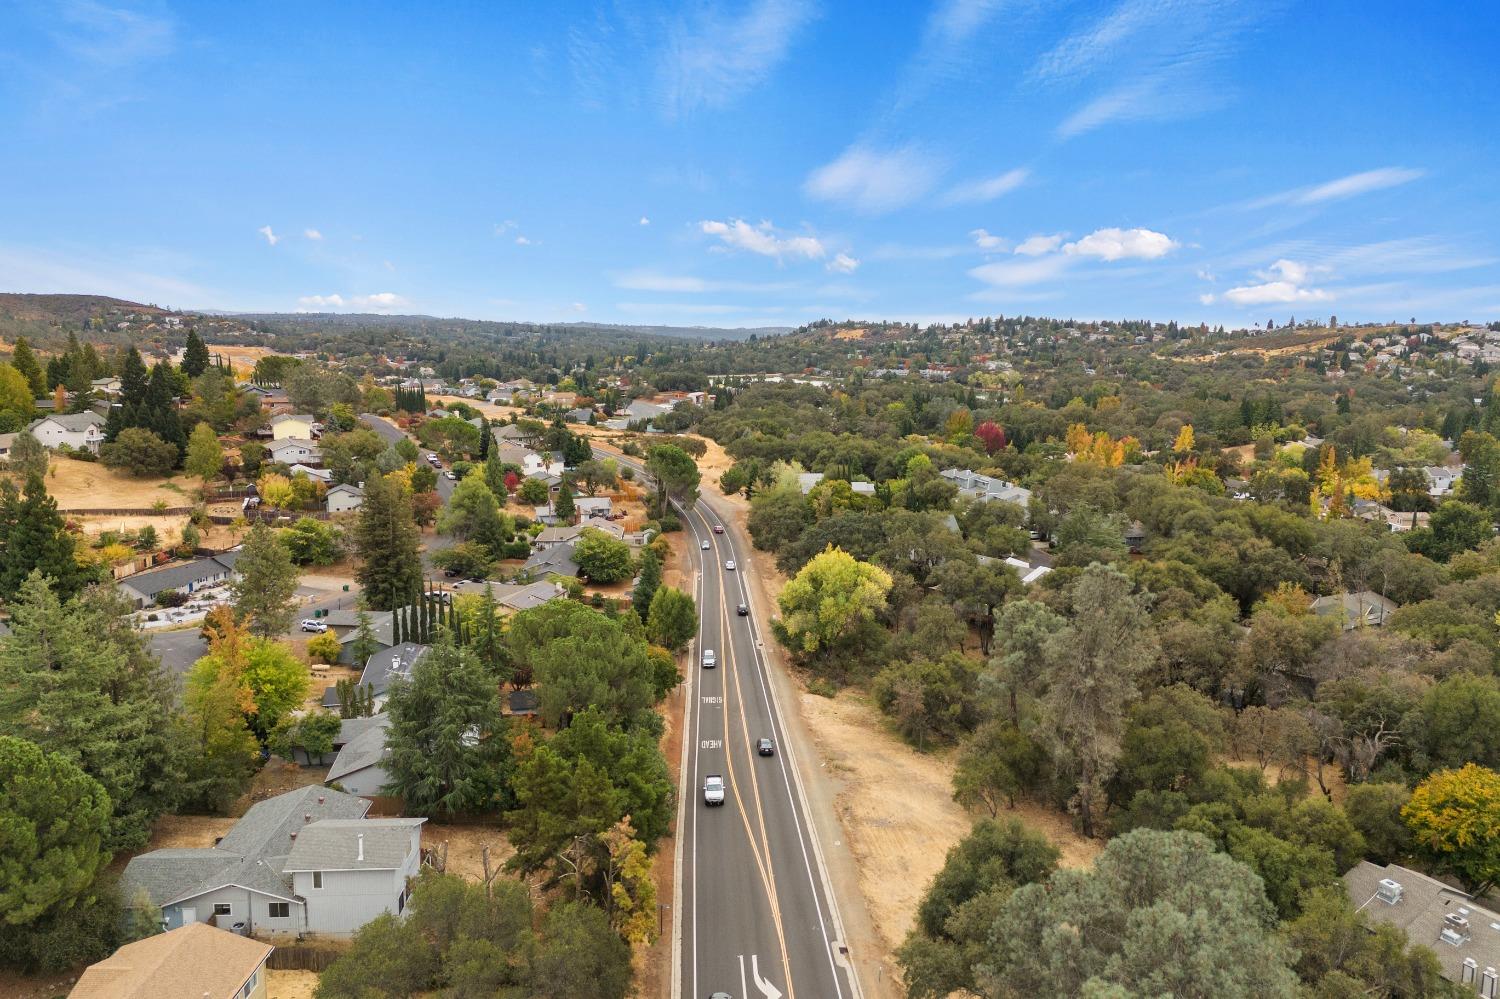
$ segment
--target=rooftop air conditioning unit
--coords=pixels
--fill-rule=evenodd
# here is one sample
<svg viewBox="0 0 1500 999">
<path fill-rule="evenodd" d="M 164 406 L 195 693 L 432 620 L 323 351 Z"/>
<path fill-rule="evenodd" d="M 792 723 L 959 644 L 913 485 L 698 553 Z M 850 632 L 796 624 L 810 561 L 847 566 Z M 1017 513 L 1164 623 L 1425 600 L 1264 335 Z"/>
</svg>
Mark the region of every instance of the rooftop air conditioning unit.
<svg viewBox="0 0 1500 999">
<path fill-rule="evenodd" d="M 1394 905 L 1400 902 L 1403 896 L 1403 886 L 1394 880 L 1388 878 L 1380 880 L 1376 893 L 1376 897 L 1386 904 Z"/>
</svg>

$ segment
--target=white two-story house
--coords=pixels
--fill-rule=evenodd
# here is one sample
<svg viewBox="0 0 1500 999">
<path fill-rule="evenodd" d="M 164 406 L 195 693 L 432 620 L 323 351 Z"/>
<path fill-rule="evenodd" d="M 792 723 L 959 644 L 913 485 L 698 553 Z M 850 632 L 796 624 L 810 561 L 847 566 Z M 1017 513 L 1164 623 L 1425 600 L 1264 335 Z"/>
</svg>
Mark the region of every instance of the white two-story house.
<svg viewBox="0 0 1500 999">
<path fill-rule="evenodd" d="M 104 440 L 105 418 L 94 412 L 45 416 L 31 422 L 25 429 L 49 450 L 66 446 L 76 451 L 85 450 L 96 453 Z"/>
</svg>

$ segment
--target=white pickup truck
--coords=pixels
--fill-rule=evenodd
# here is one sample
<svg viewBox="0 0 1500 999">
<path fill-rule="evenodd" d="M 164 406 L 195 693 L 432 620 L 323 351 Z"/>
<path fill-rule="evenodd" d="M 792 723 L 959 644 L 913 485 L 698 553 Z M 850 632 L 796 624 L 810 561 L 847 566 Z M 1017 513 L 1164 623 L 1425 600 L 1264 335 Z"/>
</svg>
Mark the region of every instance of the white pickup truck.
<svg viewBox="0 0 1500 999">
<path fill-rule="evenodd" d="M 725 788 L 723 776 L 716 774 L 710 774 L 705 778 L 704 787 L 704 801 L 707 806 L 723 805 L 725 798 Z"/>
</svg>

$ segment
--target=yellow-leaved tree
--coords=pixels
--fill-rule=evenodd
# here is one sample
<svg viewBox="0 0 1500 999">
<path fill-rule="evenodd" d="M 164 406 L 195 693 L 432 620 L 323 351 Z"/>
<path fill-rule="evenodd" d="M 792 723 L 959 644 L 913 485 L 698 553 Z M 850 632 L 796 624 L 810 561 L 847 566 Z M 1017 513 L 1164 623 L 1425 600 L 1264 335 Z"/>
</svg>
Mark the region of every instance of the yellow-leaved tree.
<svg viewBox="0 0 1500 999">
<path fill-rule="evenodd" d="M 1402 813 L 1418 847 L 1459 876 L 1471 892 L 1479 892 L 1500 880 L 1500 773 L 1471 763 L 1457 770 L 1439 770 L 1417 785 Z"/>
<path fill-rule="evenodd" d="M 1184 424 L 1179 431 L 1173 446 L 1173 451 L 1180 454 L 1185 454 L 1194 450 L 1195 442 L 1194 427 L 1190 424 Z"/>
</svg>

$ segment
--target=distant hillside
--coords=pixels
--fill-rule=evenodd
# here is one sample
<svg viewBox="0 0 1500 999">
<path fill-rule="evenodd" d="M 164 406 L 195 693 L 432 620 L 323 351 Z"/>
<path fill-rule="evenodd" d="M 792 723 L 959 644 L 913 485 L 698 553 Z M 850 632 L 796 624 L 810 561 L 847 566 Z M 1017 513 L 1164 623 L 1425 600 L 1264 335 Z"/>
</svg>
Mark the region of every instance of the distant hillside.
<svg viewBox="0 0 1500 999">
<path fill-rule="evenodd" d="M 425 315 L 404 315 L 337 313 L 217 313 L 223 317 L 271 327 L 375 328 L 430 333 L 450 329 L 478 329 L 482 328 L 572 331 L 588 334 L 636 335 L 701 340 L 747 340 L 752 336 L 762 337 L 782 335 L 792 331 L 792 327 L 725 328 L 720 327 L 617 324 L 590 322 L 530 323 L 437 317 Z"/>
</svg>

